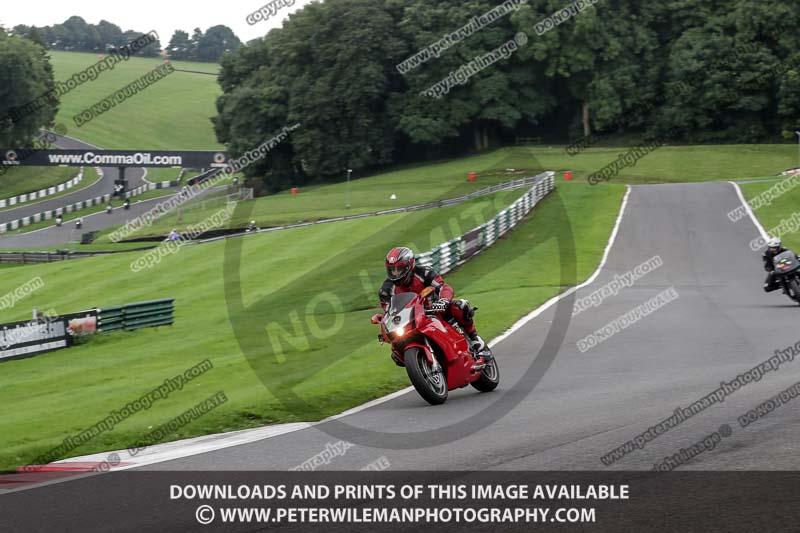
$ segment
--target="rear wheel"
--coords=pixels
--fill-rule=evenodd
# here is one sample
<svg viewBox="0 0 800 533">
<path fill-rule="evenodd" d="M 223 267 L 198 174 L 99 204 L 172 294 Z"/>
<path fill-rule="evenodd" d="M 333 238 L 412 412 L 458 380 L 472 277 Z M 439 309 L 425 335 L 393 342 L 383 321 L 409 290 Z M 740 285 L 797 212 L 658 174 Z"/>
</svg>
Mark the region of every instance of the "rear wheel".
<svg viewBox="0 0 800 533">
<path fill-rule="evenodd" d="M 410 348 L 404 352 L 405 365 L 406 369 L 413 386 L 423 399 L 433 405 L 438 405 L 443 403 L 447 400 L 448 394 L 447 380 L 442 370 L 435 371 L 429 363 L 423 351 L 418 348 Z"/>
<path fill-rule="evenodd" d="M 481 372 L 481 377 L 477 380 L 471 383 L 474 388 L 481 392 L 489 392 L 494 390 L 499 384 L 500 377 L 499 370 L 495 357 L 492 357 Z"/>
</svg>

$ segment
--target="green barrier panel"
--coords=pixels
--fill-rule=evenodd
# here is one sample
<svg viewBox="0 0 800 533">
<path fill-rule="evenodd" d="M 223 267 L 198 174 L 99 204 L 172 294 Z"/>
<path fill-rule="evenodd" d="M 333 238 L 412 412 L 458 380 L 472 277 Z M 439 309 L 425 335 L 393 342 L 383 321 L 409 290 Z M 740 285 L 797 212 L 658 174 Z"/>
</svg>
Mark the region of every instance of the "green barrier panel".
<svg viewBox="0 0 800 533">
<path fill-rule="evenodd" d="M 134 303 L 123 305 L 124 309 L 128 310 L 136 308 L 146 308 L 155 306 L 172 305 L 175 299 L 160 299 L 158 300 L 154 300 Z"/>
<path fill-rule="evenodd" d="M 113 306 L 99 309 L 98 318 L 98 331 L 105 332 L 123 330 L 134 330 L 146 327 L 153 327 L 165 325 L 172 325 L 174 321 L 174 298 L 138 302 L 119 306 Z"/>
<path fill-rule="evenodd" d="M 126 319 L 124 322 L 125 327 L 135 324 L 141 324 L 151 320 L 162 320 L 166 319 L 173 320 L 174 316 L 170 313 L 166 314 L 159 314 L 155 315 L 143 316 L 132 319 Z"/>
<path fill-rule="evenodd" d="M 124 315 L 125 319 L 133 319 L 144 316 L 151 316 L 151 315 L 168 313 L 171 314 L 174 312 L 174 308 L 171 306 L 165 307 L 146 309 L 137 309 L 129 311 L 126 311 Z"/>
<path fill-rule="evenodd" d="M 169 316 L 170 317 L 153 317 L 136 321 L 128 322 L 125 324 L 124 329 L 128 330 L 132 330 L 139 329 L 147 327 L 154 327 L 164 325 L 172 325 L 174 321 L 173 317 Z"/>
<path fill-rule="evenodd" d="M 163 299 L 158 299 L 139 302 L 129 303 L 131 304 L 126 304 L 122 307 L 130 308 L 128 307 L 134 307 L 144 305 L 150 305 L 160 303 L 170 303 L 174 302 L 174 298 L 161 298 Z"/>
<path fill-rule="evenodd" d="M 123 311 L 126 315 L 127 314 L 139 312 L 152 312 L 157 311 L 161 309 L 171 309 L 175 306 L 170 302 L 168 303 L 164 303 L 142 306 L 128 307 L 127 305 Z"/>
</svg>

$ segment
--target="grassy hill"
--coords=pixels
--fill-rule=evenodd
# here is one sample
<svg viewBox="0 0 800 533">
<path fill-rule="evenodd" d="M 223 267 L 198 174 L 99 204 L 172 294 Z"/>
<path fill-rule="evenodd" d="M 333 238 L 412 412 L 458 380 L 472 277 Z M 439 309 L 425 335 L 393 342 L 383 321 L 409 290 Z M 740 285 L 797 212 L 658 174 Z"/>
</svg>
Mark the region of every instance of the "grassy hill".
<svg viewBox="0 0 800 533">
<path fill-rule="evenodd" d="M 21 166 L 8 168 L 6 173 L 0 177 L 0 199 L 8 198 L 22 194 L 36 191 L 63 183 L 78 174 L 79 170 L 77 167 L 28 167 Z M 92 168 L 79 185 L 68 190 L 72 192 L 92 183 L 97 176 Z"/>
<path fill-rule="evenodd" d="M 94 82 L 90 80 L 63 96 L 56 121 L 65 124 L 72 136 L 107 149 L 214 150 L 222 148 L 216 141 L 209 118 L 215 115 L 214 100 L 221 91 L 213 75 L 176 71 L 81 127 L 77 127 L 72 117 L 162 64 L 162 60 L 153 58 L 131 58 L 127 61 L 118 63 L 113 70 L 103 72 Z M 56 80 L 64 80 L 100 60 L 97 54 L 52 51 L 51 56 Z M 201 63 L 177 62 L 173 65 L 178 69 L 215 72 L 218 66 Z"/>
</svg>

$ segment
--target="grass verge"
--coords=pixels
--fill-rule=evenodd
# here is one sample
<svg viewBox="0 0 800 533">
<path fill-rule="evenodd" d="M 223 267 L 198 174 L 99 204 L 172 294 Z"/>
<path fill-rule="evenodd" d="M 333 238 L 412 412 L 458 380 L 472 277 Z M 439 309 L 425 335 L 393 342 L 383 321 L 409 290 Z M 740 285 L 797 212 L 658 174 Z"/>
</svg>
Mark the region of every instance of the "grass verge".
<svg viewBox="0 0 800 533">
<path fill-rule="evenodd" d="M 780 226 L 783 221 L 788 221 L 795 217 L 800 216 L 800 188 L 794 188 L 773 200 L 770 205 L 755 210 L 755 214 L 767 232 L 771 233 Z M 748 202 L 777 184 L 768 182 L 766 183 L 751 183 L 739 185 Z M 800 253 L 800 232 L 796 231 L 780 235 L 784 246 Z M 747 219 L 739 223 L 750 223 Z"/>
<path fill-rule="evenodd" d="M 5 199 L 40 190 L 63 183 L 77 175 L 80 170 L 76 167 L 36 167 L 20 166 L 9 168 L 5 175 L 0 176 L 0 198 Z M 91 178 L 94 174 L 88 172 L 78 187 L 83 187 L 92 182 Z M 80 189 L 73 187 L 67 191 L 72 192 Z M 46 197 L 51 199 L 57 195 Z M 14 208 L 18 206 L 10 206 Z"/>
</svg>

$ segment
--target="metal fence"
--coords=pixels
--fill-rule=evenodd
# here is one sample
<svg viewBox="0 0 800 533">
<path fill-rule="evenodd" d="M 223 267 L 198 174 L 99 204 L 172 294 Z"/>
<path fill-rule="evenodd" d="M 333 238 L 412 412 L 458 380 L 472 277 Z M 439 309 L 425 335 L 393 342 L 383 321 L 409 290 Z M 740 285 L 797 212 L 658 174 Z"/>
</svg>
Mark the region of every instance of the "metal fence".
<svg viewBox="0 0 800 533">
<path fill-rule="evenodd" d="M 302 227 L 356 219 L 403 213 L 408 212 L 443 207 L 460 203 L 476 198 L 496 193 L 496 192 L 513 190 L 535 184 L 549 173 L 546 172 L 536 176 L 522 178 L 490 186 L 462 196 L 387 210 L 377 211 L 317 220 L 260 229 L 254 232 L 245 232 L 200 240 L 204 243 L 252 234 L 287 230 Z"/>
<path fill-rule="evenodd" d="M 101 195 L 58 208 L 42 212 L 5 223 L 0 223 L 0 234 L 5 232 L 12 231 L 34 224 L 44 221 L 50 220 L 66 214 L 70 214 L 91 207 L 99 205 L 106 205 L 116 197 L 110 193 Z M 129 199 L 143 194 L 151 190 L 171 188 L 178 185 L 178 181 L 165 181 L 154 183 L 148 182 L 143 185 L 129 191 L 125 191 L 125 198 Z M 102 177 L 102 171 L 98 168 L 98 171 Z"/>
<path fill-rule="evenodd" d="M 555 188 L 555 172 L 547 172 L 533 178 L 525 178 L 534 184 L 529 191 L 486 223 L 473 229 L 465 234 L 444 243 L 427 252 L 420 254 L 416 257 L 418 264 L 425 266 L 430 266 L 440 273 L 447 273 L 477 253 L 493 244 L 532 210 L 535 205 Z"/>
<path fill-rule="evenodd" d="M 0 263 L 29 264 L 48 263 L 74 259 L 78 259 L 118 253 L 125 253 L 153 249 L 157 245 L 150 245 L 139 248 L 122 250 L 108 251 L 97 251 L 87 252 L 64 250 L 55 252 L 47 251 L 11 252 L 0 252 Z"/>
<path fill-rule="evenodd" d="M 174 298 L 169 298 L 102 308 L 98 310 L 98 332 L 106 332 L 120 330 L 134 330 L 143 328 L 170 325 L 174 324 Z"/>
</svg>

